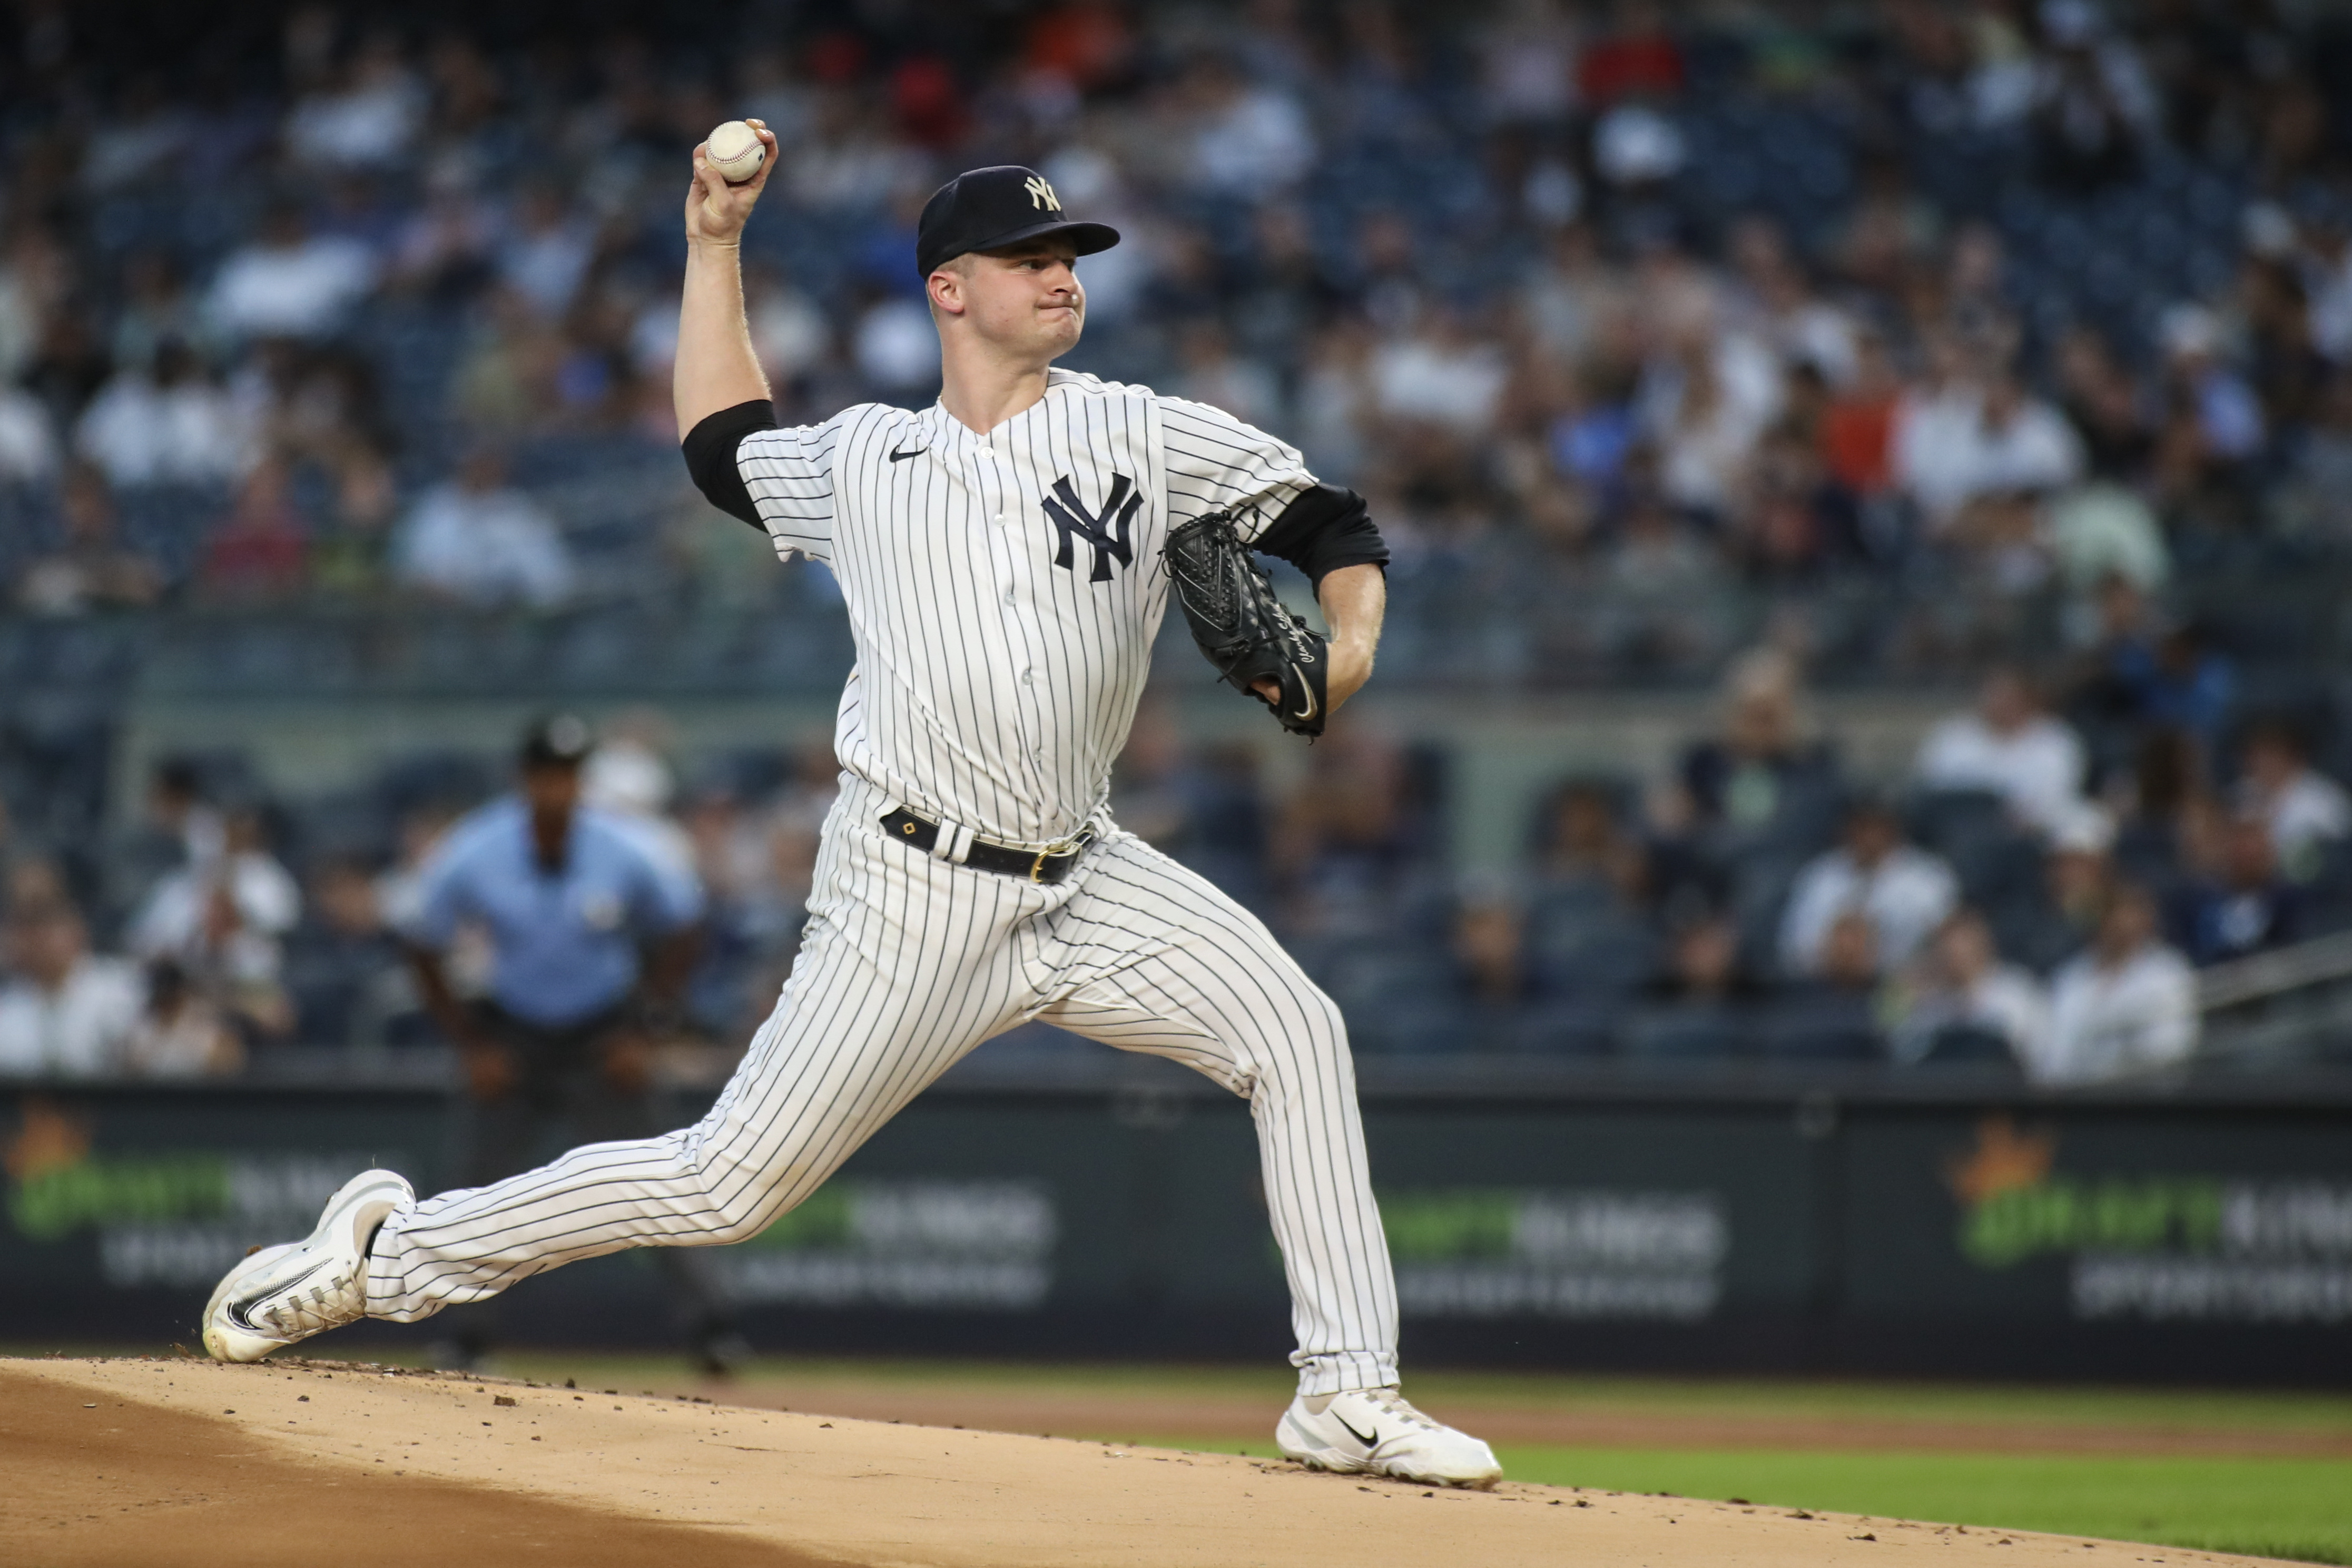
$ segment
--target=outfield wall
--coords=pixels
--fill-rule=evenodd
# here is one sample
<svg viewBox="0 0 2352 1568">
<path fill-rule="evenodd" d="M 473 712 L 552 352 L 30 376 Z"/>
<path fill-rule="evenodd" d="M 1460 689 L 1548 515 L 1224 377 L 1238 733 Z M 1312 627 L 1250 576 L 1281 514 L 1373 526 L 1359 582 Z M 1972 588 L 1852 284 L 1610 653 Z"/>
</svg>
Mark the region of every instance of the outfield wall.
<svg viewBox="0 0 2352 1568">
<path fill-rule="evenodd" d="M 1647 1082 L 1374 1062 L 1366 1064 L 1366 1124 L 1400 1280 L 1408 1360 L 1428 1363 L 1742 1371 L 1831 1371 L 2352 1385 L 2352 1100 L 2267 1092 L 2192 1103 L 2161 1094 L 2049 1097 L 1998 1086 Z M 886 1128 L 815 1198 L 753 1242 L 716 1254 L 755 1343 L 767 1350 L 1244 1358 L 1287 1350 L 1286 1307 L 1244 1108 L 1197 1079 L 1159 1063 L 1095 1059 L 1050 1065 L 969 1063 Z M 387 1163 L 430 1186 L 445 1166 L 450 1112 L 432 1089 L 21 1087 L 0 1091 L 7 1207 L 0 1220 L 0 1342 L 193 1341 L 194 1319 L 213 1279 L 249 1246 L 306 1232 L 324 1195 L 354 1168 Z M 515 1341 L 656 1346 L 673 1335 L 660 1273 L 625 1254 L 529 1281 L 505 1299 L 498 1332 Z M 356 1330 L 340 1342 L 429 1339 L 428 1325 Z"/>
</svg>

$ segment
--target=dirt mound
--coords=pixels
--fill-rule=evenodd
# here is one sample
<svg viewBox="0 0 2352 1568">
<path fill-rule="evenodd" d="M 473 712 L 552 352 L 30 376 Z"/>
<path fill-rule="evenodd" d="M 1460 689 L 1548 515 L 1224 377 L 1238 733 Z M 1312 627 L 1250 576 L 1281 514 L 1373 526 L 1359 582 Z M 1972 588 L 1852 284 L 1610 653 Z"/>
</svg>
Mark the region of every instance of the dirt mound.
<svg viewBox="0 0 2352 1568">
<path fill-rule="evenodd" d="M 1482 1495 L 1314 1474 L 1261 1461 L 944 1427 L 876 1423 L 630 1395 L 313 1362 L 228 1367 L 194 1360 L 0 1361 L 0 1559 L 43 1566 L 135 1563 L 170 1568 L 398 1565 L 469 1547 L 587 1568 L 650 1562 L 880 1568 L 1360 1567 L 1366 1562 L 1474 1562 L 1486 1568 L 1579 1562 L 1755 1565 L 1879 1564 L 1899 1545 L 1957 1563 L 1993 1546 L 2003 1567 L 2113 1559 L 2073 1539 L 1511 1484 Z M 2164 1548 L 2129 1548 L 2126 1559 L 2220 1565 L 2255 1561 Z"/>
</svg>

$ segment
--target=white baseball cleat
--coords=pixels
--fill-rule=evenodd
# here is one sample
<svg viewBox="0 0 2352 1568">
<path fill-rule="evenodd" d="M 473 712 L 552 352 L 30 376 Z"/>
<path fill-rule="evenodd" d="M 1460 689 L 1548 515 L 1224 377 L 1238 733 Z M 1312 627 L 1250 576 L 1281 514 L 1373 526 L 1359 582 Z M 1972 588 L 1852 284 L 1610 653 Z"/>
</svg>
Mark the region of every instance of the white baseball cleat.
<svg viewBox="0 0 2352 1568">
<path fill-rule="evenodd" d="M 1339 1472 L 1383 1474 L 1420 1483 L 1485 1489 L 1501 1479 L 1502 1469 L 1486 1443 L 1429 1417 L 1402 1398 L 1396 1386 L 1347 1392 L 1336 1396 L 1296 1398 L 1276 1426 L 1276 1444 L 1282 1454 L 1308 1467 Z"/>
<path fill-rule="evenodd" d="M 306 1240 L 264 1248 L 240 1261 L 224 1277 L 206 1307 L 202 1328 L 205 1348 L 217 1360 L 238 1363 L 257 1362 L 284 1346 L 364 1316 L 368 1249 L 381 1223 L 395 1207 L 415 1200 L 411 1184 L 395 1173 L 379 1169 L 363 1172 L 345 1183 L 328 1201 L 316 1228 Z"/>
</svg>

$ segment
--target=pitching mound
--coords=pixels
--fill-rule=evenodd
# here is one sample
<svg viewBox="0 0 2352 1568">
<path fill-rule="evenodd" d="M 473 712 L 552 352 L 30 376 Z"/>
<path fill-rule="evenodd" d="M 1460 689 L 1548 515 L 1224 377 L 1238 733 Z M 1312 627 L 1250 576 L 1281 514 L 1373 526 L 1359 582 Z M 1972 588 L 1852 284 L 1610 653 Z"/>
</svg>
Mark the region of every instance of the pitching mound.
<svg viewBox="0 0 2352 1568">
<path fill-rule="evenodd" d="M 1990 1551 L 2001 1568 L 2063 1563 L 2251 1564 L 2257 1560 L 2158 1548 L 1508 1483 L 1491 1493 L 1463 1493 L 1316 1474 L 1248 1459 L 767 1410 L 317 1362 L 229 1367 L 193 1360 L 0 1361 L 0 1560 L 47 1568 L 136 1563 L 158 1568 L 410 1568 L 420 1555 L 581 1565 L 686 1563 L 719 1568 L 856 1564 L 869 1568 L 1361 1568 L 1365 1563 L 1474 1563 L 1486 1568 L 1584 1563 L 1813 1568 L 1822 1564 L 1965 1563 Z"/>
</svg>

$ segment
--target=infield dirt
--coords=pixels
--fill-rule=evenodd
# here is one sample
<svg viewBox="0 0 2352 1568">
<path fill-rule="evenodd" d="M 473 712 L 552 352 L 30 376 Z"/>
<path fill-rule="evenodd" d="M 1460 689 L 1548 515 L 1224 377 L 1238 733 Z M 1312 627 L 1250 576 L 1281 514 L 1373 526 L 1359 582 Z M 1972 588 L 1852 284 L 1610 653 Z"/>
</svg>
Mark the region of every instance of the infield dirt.
<svg viewBox="0 0 2352 1568">
<path fill-rule="evenodd" d="M 1482 1494 L 1322 1475 L 1240 1458 L 876 1421 L 338 1364 L 52 1359 L 0 1362 L 0 1560 L 36 1568 L 132 1563 L 165 1568 L 375 1567 L 450 1555 L 565 1564 L 859 1565 L 863 1568 L 1239 1568 L 1439 1563 L 1501 1568 L 1542 1564 L 1750 1565 L 1765 1568 L 1989 1559 L 2009 1568 L 2060 1562 L 2249 1565 L 2258 1560 L 2175 1549 L 1513 1483 Z"/>
</svg>

